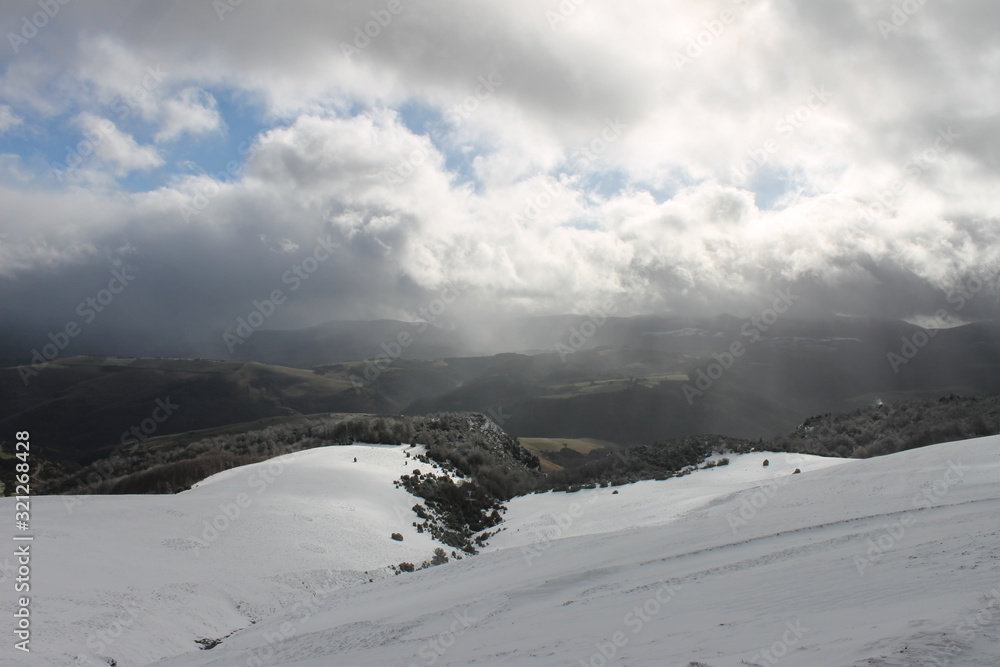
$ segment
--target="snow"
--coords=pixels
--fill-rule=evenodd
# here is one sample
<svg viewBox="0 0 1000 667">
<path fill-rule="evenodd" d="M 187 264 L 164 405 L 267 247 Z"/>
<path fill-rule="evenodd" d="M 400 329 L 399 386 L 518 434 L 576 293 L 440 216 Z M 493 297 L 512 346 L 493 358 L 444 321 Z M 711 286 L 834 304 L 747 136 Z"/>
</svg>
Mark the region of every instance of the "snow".
<svg viewBox="0 0 1000 667">
<path fill-rule="evenodd" d="M 433 467 L 405 456 L 423 453 L 422 447 L 356 445 L 308 450 L 220 473 L 177 495 L 33 497 L 32 612 L 38 625 L 32 641 L 32 664 L 67 664 L 69 657 L 84 653 L 114 657 L 120 665 L 141 665 L 163 657 L 192 650 L 194 639 L 221 637 L 309 597 L 309 591 L 334 589 L 392 575 L 386 566 L 406 561 L 419 564 L 432 556 L 437 543 L 411 526 L 418 519 L 411 509 L 419 500 L 392 482 L 412 470 L 432 471 Z M 6 497 L 0 507 L 12 516 L 14 499 Z M 391 533 L 403 534 L 402 543 L 391 539 Z"/>
<path fill-rule="evenodd" d="M 96 665 L 95 652 L 126 665 L 194 666 L 539 665 L 784 665 L 831 666 L 948 664 L 962 666 L 1000 665 L 1000 437 L 993 436 L 860 461 L 758 452 L 731 458 L 728 466 L 699 470 L 685 477 L 572 493 L 537 494 L 511 501 L 502 530 L 479 556 L 405 575 L 376 577 L 372 584 L 357 573 L 404 560 L 422 562 L 436 546 L 395 514 L 415 501 L 390 481 L 419 465 L 396 447 L 324 448 L 282 458 L 282 472 L 257 496 L 249 481 L 267 463 L 223 473 L 178 496 L 89 497 L 69 515 L 60 498 L 35 498 L 37 560 L 33 574 L 34 651 L 31 660 L 1 664 Z M 253 503 L 197 557 L 184 543 L 241 491 L 252 495 Z M 98 652 L 86 640 L 115 625 L 128 626 Z M 194 639 L 232 633 L 210 651 L 198 651 Z M 389 531 L 405 533 L 402 544 L 387 539 Z"/>
<path fill-rule="evenodd" d="M 681 477 L 663 481 L 644 481 L 625 486 L 606 489 L 585 489 L 572 494 L 558 493 L 537 494 L 513 499 L 504 518 L 504 530 L 489 541 L 491 549 L 517 547 L 546 542 L 553 538 L 612 533 L 627 528 L 657 527 L 675 521 L 684 514 L 742 491 L 757 489 L 764 495 L 790 481 L 794 470 L 798 468 L 805 473 L 846 463 L 851 460 L 783 453 L 757 452 L 744 455 L 725 455 L 731 464 L 703 470 Z M 716 455 L 708 460 L 716 462 L 724 456 Z M 579 510 L 571 511 L 573 505 L 579 506 Z M 766 459 L 769 467 L 762 466 Z"/>
</svg>

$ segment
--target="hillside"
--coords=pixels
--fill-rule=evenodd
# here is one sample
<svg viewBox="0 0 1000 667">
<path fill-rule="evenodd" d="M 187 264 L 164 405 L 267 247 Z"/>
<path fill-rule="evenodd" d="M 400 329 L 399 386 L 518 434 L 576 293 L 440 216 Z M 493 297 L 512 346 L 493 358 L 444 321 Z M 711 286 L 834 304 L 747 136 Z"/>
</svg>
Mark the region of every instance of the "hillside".
<svg viewBox="0 0 1000 667">
<path fill-rule="evenodd" d="M 419 500 L 392 483 L 405 471 L 416 469 L 433 473 L 436 469 L 411 457 L 421 450 L 398 446 L 355 445 L 300 452 L 219 473 L 178 495 L 108 496 L 41 496 L 31 500 L 36 524 L 32 581 L 40 582 L 31 607 L 39 620 L 33 644 L 33 664 L 65 664 L 78 654 L 103 655 L 117 659 L 120 665 L 143 665 L 162 657 L 198 649 L 195 639 L 222 637 L 305 600 L 310 591 L 339 589 L 393 576 L 390 565 L 431 559 L 435 548 L 443 546 L 413 527 L 417 517 L 410 508 Z M 13 498 L 4 498 L 0 506 L 13 512 Z M 118 638 L 115 627 L 128 627 Z M 391 539 L 398 532 L 403 541 Z"/>
<path fill-rule="evenodd" d="M 534 442 L 567 444 L 574 447 L 539 454 L 552 487 L 661 478 L 666 473 L 699 464 L 713 452 L 743 453 L 756 450 L 792 453 L 804 453 L 830 457 L 864 458 L 884 455 L 940 443 L 1000 434 L 1000 395 L 963 396 L 951 395 L 932 400 L 918 399 L 894 402 L 880 402 L 845 413 L 830 413 L 808 417 L 791 432 L 771 439 L 751 439 L 712 435 L 689 436 L 622 448 L 590 440 L 587 447 L 572 444 L 580 441 L 561 439 L 521 439 L 529 450 Z M 553 465 L 553 455 L 563 466 Z"/>
<path fill-rule="evenodd" d="M 72 472 L 39 457 L 34 475 L 37 493 L 105 494 L 177 492 L 218 471 L 309 448 L 362 441 L 397 444 L 412 442 L 429 445 L 429 457 L 476 481 L 476 490 L 484 492 L 481 509 L 486 509 L 492 497 L 497 503 L 530 491 L 581 488 L 682 475 L 715 453 L 744 453 L 756 450 L 860 458 L 888 454 L 932 444 L 1000 433 L 1000 395 L 967 396 L 952 395 L 933 400 L 913 400 L 871 405 L 846 413 L 816 415 L 806 418 L 791 432 L 765 441 L 708 434 L 661 440 L 648 445 L 621 446 L 594 438 L 512 438 L 488 416 L 475 413 L 443 413 L 427 416 L 388 416 L 342 413 L 326 413 L 272 418 L 152 438 L 120 447 L 113 454 Z M 0 470 L 6 479 L 12 479 L 14 458 L 0 456 Z"/>
<path fill-rule="evenodd" d="M 276 417 L 321 412 L 368 412 L 385 410 L 386 405 L 367 392 L 354 392 L 347 382 L 299 369 L 265 365 L 257 362 L 225 362 L 196 359 L 73 357 L 52 362 L 24 385 L 21 375 L 25 367 L 0 369 L 0 400 L 4 405 L 0 429 L 5 432 L 29 428 L 40 447 L 38 455 L 80 463 L 111 452 L 116 447 L 142 442 L 151 437 Z"/>
<path fill-rule="evenodd" d="M 772 438 L 793 431 L 806 416 L 855 410 L 874 403 L 1000 392 L 1000 328 L 989 322 L 936 331 L 932 343 L 895 369 L 886 357 L 921 329 L 905 323 L 841 318 L 819 321 L 789 319 L 748 337 L 743 322 L 735 318 L 610 318 L 587 339 L 578 332 L 588 319 L 566 316 L 504 321 L 474 349 L 459 346 L 472 332 L 429 328 L 417 338 L 418 324 L 397 322 L 343 323 L 295 332 L 259 331 L 240 353 L 261 356 L 243 361 L 144 358 L 76 357 L 56 360 L 23 383 L 28 366 L 0 369 L 0 398 L 5 406 L 0 426 L 8 430 L 29 427 L 42 445 L 40 456 L 71 462 L 88 462 L 120 445 L 152 437 L 274 418 L 336 412 L 424 415 L 446 412 L 483 412 L 516 438 L 593 438 L 624 446 L 710 433 L 743 438 Z M 393 342 L 400 333 L 409 333 L 415 342 L 405 349 Z M 746 351 L 729 363 L 726 350 L 738 342 Z M 448 356 L 473 353 L 507 350 L 487 356 Z M 315 364 L 307 368 L 262 363 Z"/>
<path fill-rule="evenodd" d="M 495 346 L 502 340 L 503 354 L 435 357 L 414 345 L 390 359 L 379 346 L 380 338 L 373 338 L 366 355 L 352 362 L 325 363 L 316 371 L 347 381 L 353 378 L 407 415 L 461 410 L 492 414 L 508 432 L 521 437 L 597 438 L 625 446 L 709 432 L 747 438 L 769 438 L 793 430 L 806 415 L 853 410 L 876 402 L 961 394 L 1000 393 L 1000 327 L 990 322 L 934 331 L 933 342 L 903 363 L 889 364 L 889 353 L 899 356 L 903 345 L 923 330 L 905 322 L 839 318 L 823 320 L 781 320 L 763 332 L 734 317 L 696 318 L 665 317 L 611 318 L 597 328 L 585 317 L 520 319 L 521 330 L 504 321 L 485 339 Z M 718 375 L 719 360 L 735 342 L 746 350 Z M 314 359 L 322 358 L 321 347 L 316 347 Z M 276 331 L 274 338 L 293 335 Z"/>
<path fill-rule="evenodd" d="M 408 495 L 390 483 L 398 472 L 425 465 L 407 459 L 405 446 L 321 448 L 223 473 L 178 496 L 92 497 L 68 511 L 63 497 L 36 498 L 39 531 L 36 580 L 49 582 L 35 594 L 34 611 L 47 620 L 38 626 L 36 664 L 122 665 L 203 666 L 278 664 L 305 667 L 335 665 L 599 664 L 602 650 L 624 664 L 702 665 L 712 667 L 771 664 L 764 651 L 790 665 L 829 666 L 930 664 L 948 658 L 953 666 L 998 664 L 1000 534 L 994 517 L 1000 508 L 1000 436 L 928 447 L 869 460 L 840 460 L 760 452 L 733 456 L 728 466 L 707 468 L 680 478 L 572 493 L 534 494 L 510 501 L 501 531 L 481 555 L 396 577 L 386 565 L 429 557 L 434 542 L 412 529 Z M 251 500 L 228 522 L 221 518 L 243 492 Z M 199 650 L 199 639 L 222 640 L 210 650 Z M 405 540 L 396 543 L 385 533 L 399 531 Z M 218 521 L 218 537 L 204 530 Z M 104 566 L 113 550 L 114 572 Z"/>
</svg>

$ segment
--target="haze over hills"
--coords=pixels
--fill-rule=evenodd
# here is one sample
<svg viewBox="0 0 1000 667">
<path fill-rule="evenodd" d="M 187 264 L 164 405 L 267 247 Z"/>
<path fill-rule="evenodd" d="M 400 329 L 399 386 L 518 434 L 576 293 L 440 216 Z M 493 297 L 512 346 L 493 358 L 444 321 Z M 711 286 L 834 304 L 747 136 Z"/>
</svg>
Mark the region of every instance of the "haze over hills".
<svg viewBox="0 0 1000 667">
<path fill-rule="evenodd" d="M 511 318 L 485 318 L 475 321 L 450 321 L 446 328 L 427 321 L 405 322 L 386 320 L 371 322 L 345 321 L 328 323 L 300 330 L 260 330 L 234 349 L 234 358 L 292 366 L 312 367 L 326 363 L 374 358 L 387 353 L 383 346 L 395 349 L 393 344 L 401 333 L 409 334 L 410 344 L 404 345 L 394 357 L 428 359 L 451 357 L 487 356 L 503 353 L 533 353 L 566 350 L 567 352 L 604 346 L 649 349 L 677 352 L 715 350 L 735 340 L 798 339 L 803 344 L 841 338 L 862 338 L 872 343 L 883 342 L 894 344 L 899 337 L 911 334 L 921 328 L 906 322 L 853 317 L 797 318 L 791 314 L 764 321 L 759 318 L 741 318 L 730 315 L 708 317 L 672 316 L 651 316 L 618 317 L 597 308 L 593 313 Z M 1000 326 L 984 322 L 985 327 L 995 333 Z M 989 332 L 980 331 L 970 335 L 990 336 Z"/>
<path fill-rule="evenodd" d="M 854 408 L 878 399 L 1000 391 L 1000 324 L 990 322 L 934 331 L 932 342 L 918 348 L 908 341 L 926 335 L 925 330 L 907 323 L 846 318 L 819 320 L 780 319 L 772 324 L 723 316 L 714 318 L 578 317 L 517 319 L 471 330 L 487 330 L 482 346 L 505 346 L 497 356 L 429 358 L 413 325 L 380 323 L 385 338 L 369 344 L 365 364 L 323 364 L 321 372 L 354 381 L 381 394 L 403 412 L 418 414 L 447 410 L 489 411 L 517 435 L 601 438 L 627 444 L 702 432 L 761 438 L 788 431 L 810 414 Z M 265 360 L 291 364 L 339 357 L 337 336 L 304 341 L 301 332 L 259 332 L 239 354 L 262 354 Z M 478 339 L 469 331 L 428 329 L 438 351 L 443 336 L 455 342 Z M 732 361 L 720 378 L 697 384 L 698 372 L 727 359 Z M 401 333 L 414 341 L 409 347 L 395 343 Z M 744 352 L 735 359 L 727 352 L 736 343 Z M 309 337 L 330 330 L 310 329 Z M 296 351 L 284 356 L 281 349 Z"/>
<path fill-rule="evenodd" d="M 929 332 L 908 323 L 841 318 L 826 320 L 782 319 L 771 325 L 733 318 L 611 318 L 565 317 L 504 320 L 476 348 L 490 356 L 448 356 L 470 349 L 478 331 L 390 321 L 338 323 L 297 331 L 257 331 L 236 351 L 243 360 L 231 361 L 98 357 L 72 357 L 49 363 L 0 369 L 0 396 L 5 406 L 0 425 L 31 423 L 53 457 L 83 461 L 155 432 L 134 432 L 166 399 L 179 407 L 151 426 L 162 435 L 281 416 L 335 412 L 403 413 L 416 415 L 452 411 L 484 412 L 517 437 L 596 438 L 626 445 L 704 433 L 753 438 L 786 434 L 811 415 L 849 410 L 883 400 L 1000 392 L 1000 324 L 985 322 Z"/>
</svg>

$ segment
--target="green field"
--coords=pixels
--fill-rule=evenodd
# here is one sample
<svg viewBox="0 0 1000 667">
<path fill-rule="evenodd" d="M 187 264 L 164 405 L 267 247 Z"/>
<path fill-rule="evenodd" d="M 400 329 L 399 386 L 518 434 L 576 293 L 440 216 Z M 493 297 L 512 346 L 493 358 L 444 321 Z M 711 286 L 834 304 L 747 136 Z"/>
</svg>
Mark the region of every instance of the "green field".
<svg viewBox="0 0 1000 667">
<path fill-rule="evenodd" d="M 564 469 L 562 465 L 557 464 L 548 458 L 547 454 L 551 454 L 568 448 L 585 456 L 592 451 L 605 448 L 614 448 L 618 446 L 613 443 L 593 438 L 523 438 L 518 438 L 520 444 L 528 451 L 539 457 L 542 472 L 552 472 Z"/>
<path fill-rule="evenodd" d="M 663 381 L 683 382 L 688 380 L 687 374 L 673 373 L 674 374 L 651 375 L 628 379 L 622 378 L 585 380 L 549 385 L 540 397 L 544 398 L 563 399 L 583 395 L 622 391 L 633 386 L 652 387 Z"/>
<path fill-rule="evenodd" d="M 522 438 L 518 439 L 523 447 L 537 453 L 558 451 L 566 447 L 585 455 L 596 449 L 617 447 L 613 443 L 601 440 L 590 438 Z"/>
</svg>

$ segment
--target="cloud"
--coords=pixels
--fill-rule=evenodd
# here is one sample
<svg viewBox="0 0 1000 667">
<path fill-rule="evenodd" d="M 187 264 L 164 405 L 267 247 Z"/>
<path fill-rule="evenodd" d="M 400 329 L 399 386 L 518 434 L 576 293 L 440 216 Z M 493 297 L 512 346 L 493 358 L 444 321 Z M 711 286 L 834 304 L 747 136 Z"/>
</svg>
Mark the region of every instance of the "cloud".
<svg viewBox="0 0 1000 667">
<path fill-rule="evenodd" d="M 164 102 L 162 110 L 163 121 L 161 127 L 154 137 L 157 142 L 173 140 L 184 134 L 199 135 L 219 130 L 223 123 L 216 107 L 216 100 L 211 94 L 190 86 L 180 91 L 177 96 Z"/>
<path fill-rule="evenodd" d="M 812 312 L 915 318 L 935 311 L 960 281 L 976 276 L 990 286 L 962 315 L 997 317 L 1000 204 L 994 194 L 1000 161 L 996 81 L 1000 66 L 992 33 L 1000 8 L 980 0 L 945 9 L 928 2 L 887 35 L 878 22 L 893 19 L 893 2 L 675 1 L 631 0 L 617 4 L 512 2 L 483 7 L 455 1 L 426 5 L 404 1 L 395 15 L 377 2 L 240 4 L 220 17 L 210 5 L 135 3 L 130 12 L 100 1 L 84 10 L 68 4 L 64 20 L 0 73 L 0 88 L 10 113 L 43 134 L 67 115 L 90 134 L 110 122 L 78 182 L 52 184 L 40 170 L 33 187 L 0 191 L 0 202 L 44 221 L 44 246 L 11 232 L 12 244 L 26 253 L 0 255 L 0 271 L 11 280 L 74 274 L 90 261 L 99 277 L 106 253 L 124 252 L 153 277 L 135 290 L 150 301 L 144 316 L 197 332 L 219 327 L 278 282 L 284 270 L 326 233 L 343 246 L 274 322 L 298 327 L 337 317 L 401 317 L 446 282 L 462 285 L 469 296 L 456 311 L 533 313 L 579 311 L 613 297 L 625 312 L 754 313 L 783 284 L 807 293 L 796 307 Z M 126 192 L 118 180 L 156 168 L 164 179 Z M 79 205 L 94 213 L 84 224 L 59 216 Z M 18 184 L 32 172 L 32 155 L 17 155 Z M 28 308 L 14 290 L 7 309 Z M 81 193 L 81 181 L 102 187 Z"/>
<path fill-rule="evenodd" d="M 135 170 L 146 170 L 162 165 L 164 160 L 153 146 L 140 146 L 133 137 L 123 132 L 111 121 L 85 112 L 77 117 L 76 121 L 85 138 L 82 143 L 83 151 L 77 150 L 77 154 L 85 161 L 92 150 L 93 160 L 89 168 L 106 168 L 119 178 Z"/>
<path fill-rule="evenodd" d="M 6 133 L 9 129 L 22 124 L 22 119 L 14 114 L 10 106 L 4 105 L 0 105 L 0 135 Z"/>
</svg>

